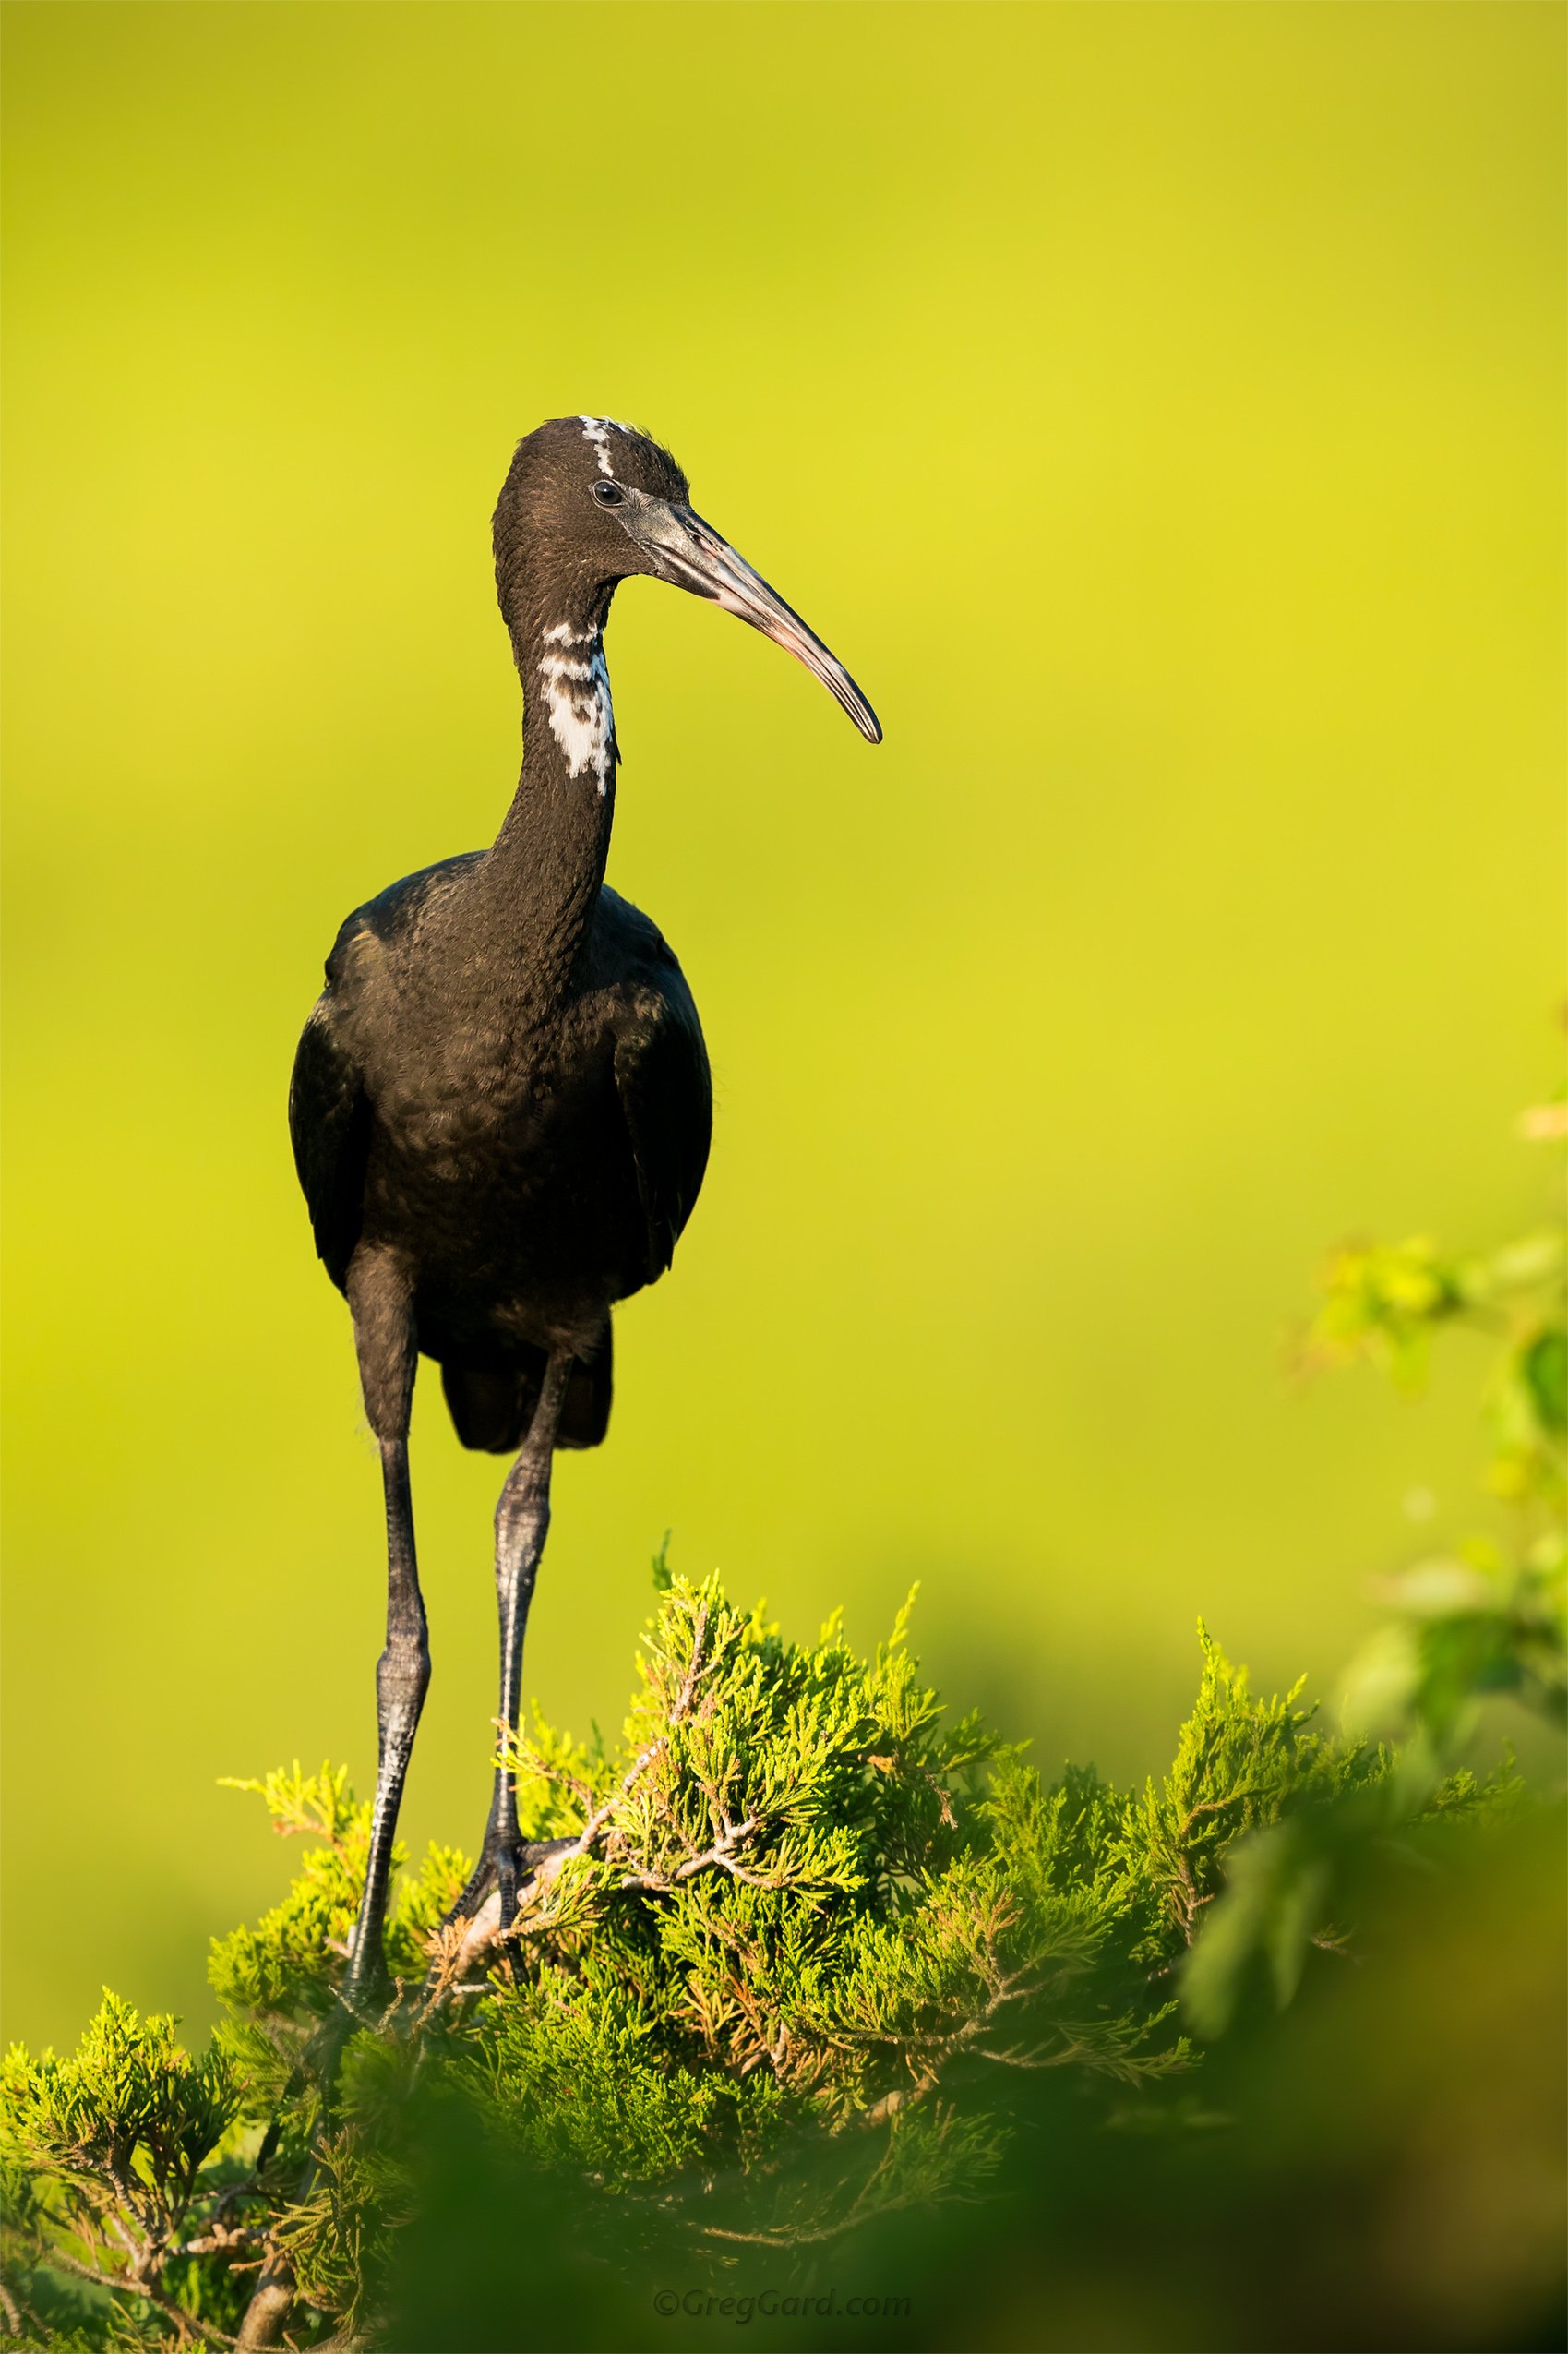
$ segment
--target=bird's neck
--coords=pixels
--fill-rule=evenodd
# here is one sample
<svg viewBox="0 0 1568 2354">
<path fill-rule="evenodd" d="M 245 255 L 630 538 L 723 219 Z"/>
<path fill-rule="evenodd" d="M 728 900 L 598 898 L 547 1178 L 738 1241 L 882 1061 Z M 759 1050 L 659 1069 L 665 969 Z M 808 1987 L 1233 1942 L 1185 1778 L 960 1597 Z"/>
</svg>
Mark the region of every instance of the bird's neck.
<svg viewBox="0 0 1568 2354">
<path fill-rule="evenodd" d="M 603 634 L 610 600 L 607 590 L 587 599 L 569 600 L 540 595 L 510 632 L 524 696 L 523 762 L 516 794 L 485 866 L 500 927 L 511 946 L 518 987 L 543 1012 L 560 1001 L 571 985 L 604 878 L 614 814 L 617 751 Z"/>
</svg>

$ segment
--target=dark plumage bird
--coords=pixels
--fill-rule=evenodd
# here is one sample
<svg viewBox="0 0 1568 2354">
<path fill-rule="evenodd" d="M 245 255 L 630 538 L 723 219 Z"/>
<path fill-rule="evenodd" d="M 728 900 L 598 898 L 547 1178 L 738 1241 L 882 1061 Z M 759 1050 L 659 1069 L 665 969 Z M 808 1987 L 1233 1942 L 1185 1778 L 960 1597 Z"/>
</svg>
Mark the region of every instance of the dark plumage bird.
<svg viewBox="0 0 1568 2354">
<path fill-rule="evenodd" d="M 617 582 L 646 573 L 715 601 L 796 655 L 836 696 L 871 742 L 881 729 L 853 679 L 793 611 L 690 508 L 688 481 L 667 450 L 629 426 L 587 415 L 548 421 L 519 444 L 493 519 L 497 586 L 524 695 L 523 765 L 515 796 L 493 847 L 449 859 L 391 885 L 342 924 L 296 1056 L 289 1108 L 294 1153 L 320 1258 L 349 1303 L 367 1415 L 383 1459 L 389 1555 L 388 1635 L 377 1670 L 379 1759 L 367 1875 L 350 1971 L 351 2000 L 377 1984 L 390 1846 L 430 1666 L 410 1497 L 407 1439 L 417 1357 L 436 1359 L 458 1435 L 466 1447 L 517 1453 L 495 1516 L 503 1719 L 516 1726 L 526 1615 L 547 1525 L 552 1451 L 602 1440 L 611 1400 L 611 1306 L 663 1274 L 695 1203 L 709 1151 L 712 1093 L 700 1027 L 681 967 L 653 923 L 604 884 L 618 757 L 602 637 Z M 456 1909 L 470 1917 L 496 1889 L 503 1928 L 537 1854 L 520 1840 L 512 1781 L 498 1771 L 479 1864 Z"/>
</svg>

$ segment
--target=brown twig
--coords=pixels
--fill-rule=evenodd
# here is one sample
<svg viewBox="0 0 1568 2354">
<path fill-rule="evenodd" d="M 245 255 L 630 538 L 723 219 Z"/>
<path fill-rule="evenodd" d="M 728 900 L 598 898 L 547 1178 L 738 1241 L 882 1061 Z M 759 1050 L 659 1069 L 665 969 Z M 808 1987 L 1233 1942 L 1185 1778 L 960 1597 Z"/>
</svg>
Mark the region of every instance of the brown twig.
<svg viewBox="0 0 1568 2354">
<path fill-rule="evenodd" d="M 173 2252 L 182 2257 L 197 2256 L 262 2244 L 265 2235 L 259 2228 L 246 2226 L 229 2228 L 215 2220 L 207 2232 L 178 2246 Z"/>
<path fill-rule="evenodd" d="M 238 2337 L 228 2341 L 247 2354 L 249 2349 L 275 2345 L 292 2312 L 295 2292 L 295 2281 L 292 2264 L 275 2249 L 262 2266 L 257 2284 L 245 2312 Z"/>
<path fill-rule="evenodd" d="M 751 1872 L 733 1860 L 736 1848 L 760 1828 L 760 1818 L 752 1817 L 738 1824 L 726 1826 L 721 1835 L 708 1849 L 691 1855 L 670 1874 L 625 1874 L 618 1884 L 623 1888 L 634 1888 L 666 1893 L 704 1868 L 714 1866 L 750 1884 L 766 1886 L 779 1884 L 781 1875 Z"/>
<path fill-rule="evenodd" d="M 673 1725 L 683 1721 L 690 1707 L 700 1671 L 701 1651 L 708 1623 L 708 1604 L 705 1598 L 700 1604 L 694 1628 L 692 1654 L 682 1687 L 670 1712 L 669 1723 Z"/>
<path fill-rule="evenodd" d="M 667 1747 L 667 1735 L 660 1735 L 645 1747 L 623 1778 L 616 1790 L 589 1815 L 573 1848 L 566 1852 L 574 1856 L 589 1854 L 592 1843 L 618 1804 L 628 1793 L 639 1777 Z M 671 1723 L 677 1721 L 672 1711 Z"/>
<path fill-rule="evenodd" d="M 177 2325 L 183 2341 L 195 2331 L 218 2338 L 227 2345 L 239 2346 L 247 2341 L 231 2336 L 209 2322 L 197 2322 L 169 2296 L 148 2282 L 104 2273 L 53 2248 L 44 2260 L 47 2268 L 62 2270 L 113 2292 L 133 2294 L 154 2305 Z"/>
</svg>

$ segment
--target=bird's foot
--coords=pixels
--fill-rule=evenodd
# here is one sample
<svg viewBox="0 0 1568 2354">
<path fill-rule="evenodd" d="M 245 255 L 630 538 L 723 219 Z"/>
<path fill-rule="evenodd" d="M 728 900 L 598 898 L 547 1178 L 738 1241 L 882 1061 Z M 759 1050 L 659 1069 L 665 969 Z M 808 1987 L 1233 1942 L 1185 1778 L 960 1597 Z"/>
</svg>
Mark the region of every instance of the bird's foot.
<svg viewBox="0 0 1568 2354">
<path fill-rule="evenodd" d="M 373 2026 L 381 2022 L 397 1997 L 377 1938 L 374 1952 L 367 1952 L 362 1961 L 351 1941 L 349 1964 L 339 1990 L 339 2008 L 336 2015 L 345 2033 L 352 2024 Z"/>
<path fill-rule="evenodd" d="M 398 1998 L 377 1951 L 374 1966 L 355 1974 L 351 1949 L 350 1966 L 339 1987 L 331 2008 L 317 2023 L 306 2039 L 299 2059 L 306 2075 L 314 2080 L 329 2111 L 334 2104 L 339 2066 L 349 2038 L 358 2030 L 384 2031 L 397 2006 Z"/>
<path fill-rule="evenodd" d="M 347 1936 L 347 1965 L 336 1990 L 337 2000 L 315 2039 L 329 2063 L 328 2074 L 335 2072 L 337 2056 L 355 2030 L 365 2029 L 384 2034 L 406 2015 L 411 1989 L 401 1978 L 394 1979 L 387 1963 L 380 1928 L 377 1926 L 362 1953 L 363 1924 L 355 1924 Z"/>
<path fill-rule="evenodd" d="M 442 1928 L 449 1930 L 460 1923 L 467 1924 L 461 1952 L 467 1958 L 506 1935 L 516 1917 L 520 1896 L 550 1860 L 576 1847 L 574 1837 L 532 1842 L 524 1841 L 514 1826 L 500 1832 L 488 1828 L 478 1862 L 461 1893 L 443 1919 Z"/>
</svg>

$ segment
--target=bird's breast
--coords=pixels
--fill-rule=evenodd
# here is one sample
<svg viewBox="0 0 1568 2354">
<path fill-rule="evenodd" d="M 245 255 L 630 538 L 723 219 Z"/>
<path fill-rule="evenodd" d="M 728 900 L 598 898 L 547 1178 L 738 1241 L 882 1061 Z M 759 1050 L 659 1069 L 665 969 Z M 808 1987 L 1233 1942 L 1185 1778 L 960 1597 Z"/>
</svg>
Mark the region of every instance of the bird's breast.
<svg viewBox="0 0 1568 2354">
<path fill-rule="evenodd" d="M 395 1087 L 377 1096 L 365 1191 L 365 1231 L 392 1244 L 417 1267 L 425 1313 L 456 1330 L 482 1325 L 530 1330 L 536 1320 L 568 1324 L 597 1314 L 628 1289 L 642 1232 L 634 1163 L 615 1083 L 612 1040 L 565 1056 L 539 1054 L 529 1061 L 470 1053 L 456 1063 L 434 1055 L 399 1073 Z"/>
</svg>

